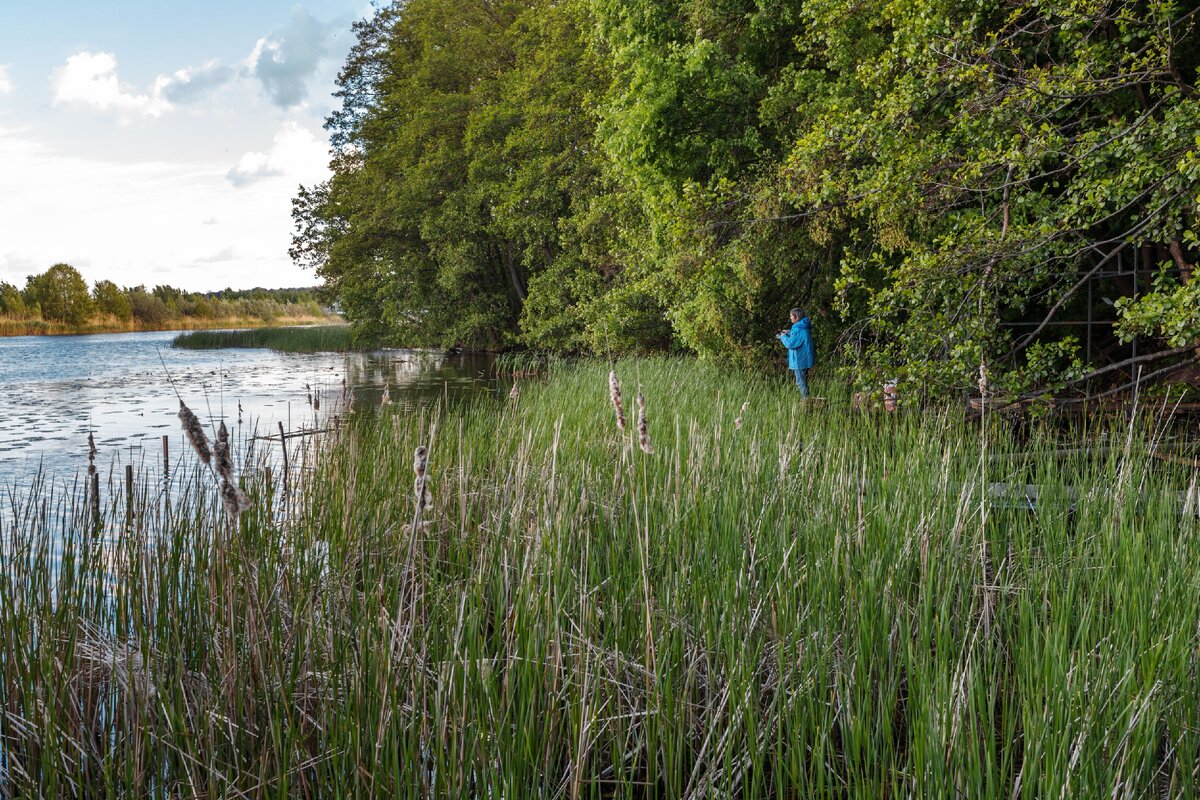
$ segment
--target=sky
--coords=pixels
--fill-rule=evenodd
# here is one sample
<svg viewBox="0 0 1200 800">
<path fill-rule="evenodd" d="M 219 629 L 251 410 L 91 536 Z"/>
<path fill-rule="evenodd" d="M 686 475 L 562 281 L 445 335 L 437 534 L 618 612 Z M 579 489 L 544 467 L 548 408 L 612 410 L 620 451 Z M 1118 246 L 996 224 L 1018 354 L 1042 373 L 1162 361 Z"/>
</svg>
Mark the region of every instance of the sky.
<svg viewBox="0 0 1200 800">
<path fill-rule="evenodd" d="M 328 178 L 328 139 L 321 125 L 334 106 L 335 79 L 353 42 L 352 22 L 372 13 L 368 0 L 213 0 L 182 2 L 175 0 L 57 0 L 53 3 L 0 0 L 0 280 L 24 287 L 25 279 L 63 261 L 77 268 L 89 283 L 109 279 L 122 286 L 168 284 L 191 291 L 312 286 L 320 282 L 313 272 L 292 264 L 287 254 L 292 231 L 291 202 L 299 185 L 312 185 Z"/>
</svg>

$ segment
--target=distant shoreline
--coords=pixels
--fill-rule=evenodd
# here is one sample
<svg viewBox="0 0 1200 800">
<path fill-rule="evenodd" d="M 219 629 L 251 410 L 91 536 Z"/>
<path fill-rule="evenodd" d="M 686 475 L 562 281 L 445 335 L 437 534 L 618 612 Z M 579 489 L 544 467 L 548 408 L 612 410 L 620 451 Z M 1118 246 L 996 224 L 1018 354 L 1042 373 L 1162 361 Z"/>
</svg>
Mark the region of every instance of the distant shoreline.
<svg viewBox="0 0 1200 800">
<path fill-rule="evenodd" d="M 128 322 L 115 321 L 111 322 L 95 321 L 79 326 L 75 326 L 38 320 L 13 320 L 0 317 L 0 337 L 41 336 L 69 336 L 123 333 L 133 333 L 227 329 L 232 328 L 266 328 L 314 325 L 333 325 L 346 324 L 342 318 L 335 316 L 299 316 L 277 318 L 269 321 L 258 318 L 217 318 L 209 319 L 183 318 L 172 320 L 168 324 L 147 326 Z"/>
</svg>

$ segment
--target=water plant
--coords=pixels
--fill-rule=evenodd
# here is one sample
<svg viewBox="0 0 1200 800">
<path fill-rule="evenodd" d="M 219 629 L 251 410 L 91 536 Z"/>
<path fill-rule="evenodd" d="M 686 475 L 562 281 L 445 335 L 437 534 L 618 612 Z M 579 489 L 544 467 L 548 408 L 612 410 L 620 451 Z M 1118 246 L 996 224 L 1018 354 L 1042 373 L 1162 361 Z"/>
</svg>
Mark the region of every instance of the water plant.
<svg viewBox="0 0 1200 800">
<path fill-rule="evenodd" d="M 952 407 L 868 414 L 831 391 L 825 407 L 801 404 L 786 384 L 679 359 L 554 366 L 544 380 L 525 380 L 520 396 L 431 409 L 365 408 L 314 452 L 289 515 L 279 514 L 278 478 L 251 464 L 243 481 L 254 504 L 232 528 L 202 473 L 186 477 L 168 510 L 149 493 L 130 527 L 116 500 L 106 505 L 102 532 L 75 521 L 87 515 L 75 494 L 47 480 L 8 496 L 0 525 L 0 796 L 598 797 L 1194 797 L 1200 794 L 1200 591 L 1196 470 L 1151 457 L 1165 433 L 1152 413 L 1064 430 L 1047 424 L 1014 432 L 995 414 L 981 428 Z M 654 418 L 639 413 L 639 433 L 612 426 L 612 387 L 636 375 Z M 654 452 L 636 448 L 643 422 Z"/>
<path fill-rule="evenodd" d="M 180 334 L 173 339 L 172 346 L 177 348 L 192 349 L 265 348 L 283 352 L 305 353 L 318 352 L 341 352 L 368 348 L 362 343 L 357 343 L 352 340 L 350 328 L 345 325 L 316 325 L 291 327 L 214 331 L 197 331 Z"/>
</svg>

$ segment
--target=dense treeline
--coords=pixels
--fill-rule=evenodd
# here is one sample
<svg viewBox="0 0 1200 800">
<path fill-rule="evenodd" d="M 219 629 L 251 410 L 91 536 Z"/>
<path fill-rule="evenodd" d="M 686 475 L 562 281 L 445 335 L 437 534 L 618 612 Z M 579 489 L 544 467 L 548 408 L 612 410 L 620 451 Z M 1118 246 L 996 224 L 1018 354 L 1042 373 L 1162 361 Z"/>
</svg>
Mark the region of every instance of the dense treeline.
<svg viewBox="0 0 1200 800">
<path fill-rule="evenodd" d="M 69 264 L 56 264 L 43 273 L 28 277 L 24 289 L 6 282 L 0 282 L 0 327 L 6 332 L 36 332 L 44 329 L 57 331 L 115 329 L 168 329 L 229 320 L 269 323 L 280 320 L 323 318 L 327 315 L 320 304 L 315 289 L 277 289 L 227 290 L 205 293 L 187 292 L 168 285 L 159 285 L 149 290 L 142 286 L 123 288 L 108 280 L 97 281 L 90 290 L 81 274 Z"/>
<path fill-rule="evenodd" d="M 984 370 L 991 392 L 1081 386 L 1095 373 L 1111 378 L 1144 372 L 1174 378 L 1200 338 L 1200 284 L 1193 280 L 1200 167 L 1200 106 L 1195 89 L 1200 46 L 1195 5 L 1167 0 L 866 0 L 408 0 L 386 5 L 357 27 L 357 42 L 340 77 L 341 108 L 330 117 L 334 176 L 296 198 L 293 257 L 315 267 L 358 331 L 404 343 L 608 352 L 677 348 L 748 364 L 760 361 L 778 347 L 772 336 L 795 304 L 813 311 L 824 351 L 836 348 L 859 383 L 890 377 L 932 393 L 975 387 Z"/>
</svg>

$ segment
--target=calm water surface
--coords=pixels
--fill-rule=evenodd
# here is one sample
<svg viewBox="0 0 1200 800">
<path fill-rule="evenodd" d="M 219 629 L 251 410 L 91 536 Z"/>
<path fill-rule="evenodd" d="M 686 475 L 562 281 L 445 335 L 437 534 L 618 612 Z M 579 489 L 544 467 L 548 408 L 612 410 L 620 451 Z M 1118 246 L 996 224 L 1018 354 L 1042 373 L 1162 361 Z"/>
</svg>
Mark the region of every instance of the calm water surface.
<svg viewBox="0 0 1200 800">
<path fill-rule="evenodd" d="M 353 393 L 355 405 L 378 404 L 385 387 L 394 403 L 411 407 L 446 396 L 495 391 L 494 368 L 488 357 L 454 357 L 400 350 L 346 354 L 283 354 L 264 349 L 178 350 L 171 347 L 175 331 L 85 336 L 0 338 L 0 487 L 22 486 L 40 469 L 55 482 L 70 481 L 87 469 L 87 434 L 92 431 L 98 451 L 97 465 L 104 470 L 131 462 L 137 466 L 162 462 L 162 435 L 168 435 L 170 458 L 175 461 L 185 453 L 176 396 L 166 376 L 168 370 L 184 400 L 211 429 L 223 418 L 235 438 L 278 432 L 279 421 L 290 431 L 322 426 L 341 404 L 344 380 Z"/>
</svg>

